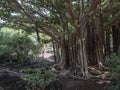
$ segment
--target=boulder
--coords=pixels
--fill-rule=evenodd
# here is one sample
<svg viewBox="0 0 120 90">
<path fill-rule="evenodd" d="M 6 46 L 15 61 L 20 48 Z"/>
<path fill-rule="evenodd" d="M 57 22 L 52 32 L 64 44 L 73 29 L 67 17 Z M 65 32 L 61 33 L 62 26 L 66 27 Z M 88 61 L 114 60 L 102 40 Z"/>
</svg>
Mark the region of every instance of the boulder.
<svg viewBox="0 0 120 90">
<path fill-rule="evenodd" d="M 19 73 L 17 76 L 17 73 L 16 75 L 14 71 L 12 74 L 12 71 L 2 70 L 0 70 L 0 90 L 3 90 L 1 89 L 6 90 L 28 90 L 25 88 L 25 84 L 26 85 L 24 80 L 19 76 Z"/>
</svg>

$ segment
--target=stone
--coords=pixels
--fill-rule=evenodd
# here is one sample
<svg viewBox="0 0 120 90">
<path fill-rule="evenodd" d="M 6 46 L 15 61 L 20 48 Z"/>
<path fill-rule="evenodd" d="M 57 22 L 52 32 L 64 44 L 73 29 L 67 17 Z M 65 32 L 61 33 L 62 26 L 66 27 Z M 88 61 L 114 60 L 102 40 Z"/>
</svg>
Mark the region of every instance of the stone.
<svg viewBox="0 0 120 90">
<path fill-rule="evenodd" d="M 0 87 L 4 90 L 27 90 L 25 86 L 26 86 L 25 82 L 21 77 L 16 75 L 15 73 L 13 76 L 13 72 L 11 77 L 11 73 L 3 70 L 3 72 L 1 69 L 0 74 Z"/>
</svg>

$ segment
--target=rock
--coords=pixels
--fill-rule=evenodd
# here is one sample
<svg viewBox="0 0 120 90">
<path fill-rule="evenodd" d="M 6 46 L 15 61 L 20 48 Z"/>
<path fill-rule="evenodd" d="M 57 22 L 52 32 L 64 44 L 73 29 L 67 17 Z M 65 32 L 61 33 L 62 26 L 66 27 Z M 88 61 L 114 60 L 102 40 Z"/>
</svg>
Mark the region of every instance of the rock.
<svg viewBox="0 0 120 90">
<path fill-rule="evenodd" d="M 9 76 L 9 74 L 5 71 L 4 71 L 0 73 L 0 79 L 4 78 L 8 78 Z"/>
<path fill-rule="evenodd" d="M 4 89 L 2 90 L 28 90 L 25 88 L 25 84 L 26 85 L 24 81 L 21 77 L 16 75 L 17 74 L 13 75 L 13 72 L 11 77 L 11 73 L 3 70 L 3 72 L 1 69 L 0 74 L 0 87 Z"/>
</svg>

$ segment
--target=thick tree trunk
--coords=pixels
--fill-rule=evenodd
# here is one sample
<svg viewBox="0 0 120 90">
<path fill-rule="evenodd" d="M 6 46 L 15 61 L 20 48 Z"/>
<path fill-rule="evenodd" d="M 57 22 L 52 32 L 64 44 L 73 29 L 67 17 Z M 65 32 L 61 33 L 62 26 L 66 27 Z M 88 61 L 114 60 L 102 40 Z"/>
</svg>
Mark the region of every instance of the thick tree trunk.
<svg viewBox="0 0 120 90">
<path fill-rule="evenodd" d="M 64 48 L 62 50 L 62 56 L 60 57 L 63 57 L 59 63 L 59 66 L 63 67 L 64 64 L 65 68 L 70 70 L 71 72 L 71 73 L 74 72 L 75 76 L 78 72 L 79 73 L 82 75 L 79 77 L 84 78 L 89 78 L 88 67 L 88 58 L 86 44 L 86 39 L 84 37 L 78 38 L 77 34 L 74 38 L 78 39 L 79 40 L 74 40 L 74 44 L 73 41 L 69 40 L 64 40 Z M 75 71 L 78 69 L 80 71 Z M 72 69 L 73 69 L 72 72 L 71 69 Z"/>
<path fill-rule="evenodd" d="M 110 30 L 109 28 L 107 31 L 106 29 L 105 37 L 106 35 L 105 42 L 105 56 L 110 56 L 111 52 L 111 40 L 110 33 L 111 35 Z"/>
<path fill-rule="evenodd" d="M 104 53 L 103 55 L 104 45 L 104 40 L 103 42 L 104 38 L 104 35 L 102 34 L 104 34 L 100 20 L 100 18 L 97 18 L 95 22 L 94 21 L 93 19 L 90 25 L 89 23 L 87 26 L 88 27 L 87 30 L 87 46 L 88 60 L 89 65 L 92 66 L 98 65 L 98 67 L 101 62 L 102 64 L 103 57 Z"/>
<path fill-rule="evenodd" d="M 65 51 L 64 49 L 65 55 L 65 67 L 68 69 L 70 67 L 70 63 L 71 59 L 70 57 L 70 53 L 69 49 L 70 51 L 68 41 L 65 41 L 65 46 L 64 44 L 65 49 L 64 47 Z"/>
<path fill-rule="evenodd" d="M 63 66 L 64 65 L 67 69 L 71 69 L 69 68 L 71 67 L 75 69 L 74 71 L 76 71 L 76 68 L 80 67 L 79 68 L 79 73 L 81 73 L 83 78 L 89 78 L 88 68 L 88 64 L 90 66 L 99 66 L 100 68 L 103 67 L 102 63 L 103 55 L 104 41 L 103 43 L 104 38 L 100 20 L 99 16 L 98 19 L 90 25 L 88 25 L 92 23 L 88 22 L 86 24 L 86 21 L 84 22 L 82 27 L 78 28 L 78 33 L 75 33 L 69 36 L 63 40 L 64 44 L 64 48 L 62 48 L 62 56 L 60 57 L 63 57 L 60 62 L 59 65 L 59 66 Z M 82 33 L 84 34 L 81 34 Z"/>
<path fill-rule="evenodd" d="M 95 30 L 94 23 L 91 23 L 91 26 L 89 23 L 87 26 L 88 30 L 87 28 L 87 45 L 88 59 L 89 60 L 88 63 L 90 65 L 96 65 L 98 63 L 96 55 L 96 49 L 95 36 Z"/>
<path fill-rule="evenodd" d="M 113 52 L 115 53 L 119 50 L 120 44 L 120 27 L 117 25 L 113 25 L 112 27 L 112 31 L 113 43 Z"/>
</svg>

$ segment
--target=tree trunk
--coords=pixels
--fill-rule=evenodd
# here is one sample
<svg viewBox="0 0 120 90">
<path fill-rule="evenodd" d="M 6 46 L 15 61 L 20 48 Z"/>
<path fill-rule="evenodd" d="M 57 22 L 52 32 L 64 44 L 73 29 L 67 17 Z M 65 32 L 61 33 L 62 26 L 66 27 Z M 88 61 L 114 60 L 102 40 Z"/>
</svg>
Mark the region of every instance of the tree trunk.
<svg viewBox="0 0 120 90">
<path fill-rule="evenodd" d="M 74 73 L 74 74 L 81 73 L 81 76 L 79 77 L 84 78 L 89 78 L 88 67 L 88 57 L 86 43 L 87 45 L 86 36 L 88 34 L 84 33 L 81 37 L 78 32 L 77 34 L 75 34 L 68 37 L 70 38 L 64 38 L 64 48 L 62 48 L 62 57 L 63 57 L 59 63 L 60 66 L 63 66 L 64 65 L 67 70 L 68 68 L 71 72 L 77 71 Z M 85 27 L 84 29 L 85 33 L 87 31 Z M 71 71 L 71 68 L 73 69 L 75 69 Z M 80 71 L 78 71 L 75 70 L 78 69 Z"/>
<path fill-rule="evenodd" d="M 110 30 L 109 28 L 107 31 L 106 29 L 105 37 L 106 35 L 105 42 L 105 56 L 110 56 L 111 52 L 111 40 L 110 33 L 111 35 Z"/>
<path fill-rule="evenodd" d="M 104 40 L 103 42 L 104 38 L 104 35 L 102 34 L 104 34 L 100 20 L 100 18 L 97 18 L 95 22 L 93 19 L 91 23 L 90 21 L 89 24 L 87 26 L 87 47 L 88 59 L 88 63 L 91 67 L 92 66 L 98 65 L 98 67 L 100 63 L 102 63 L 103 56 L 104 54 L 103 55 L 104 44 Z"/>
<path fill-rule="evenodd" d="M 113 25 L 112 27 L 112 31 L 113 43 L 113 52 L 115 53 L 119 50 L 120 44 L 120 28 L 119 30 L 120 27 L 117 25 Z"/>
<path fill-rule="evenodd" d="M 68 69 L 70 69 L 70 67 L 74 68 L 75 69 L 79 67 L 79 71 L 82 75 L 83 78 L 89 78 L 88 68 L 88 64 L 90 66 L 99 66 L 100 68 L 103 67 L 102 62 L 104 53 L 103 55 L 103 51 L 104 45 L 103 39 L 104 40 L 103 30 L 101 26 L 102 26 L 101 23 L 100 18 L 98 17 L 95 22 L 92 20 L 93 22 L 87 22 L 87 20 L 86 19 L 84 23 L 83 21 L 83 25 L 82 27 L 78 27 L 78 32 L 70 35 L 68 35 L 68 38 L 64 38 L 63 43 L 64 41 L 64 48 L 62 48 L 62 54 L 63 60 L 62 58 L 59 64 L 60 66 L 64 66 L 63 65 Z"/>
<path fill-rule="evenodd" d="M 53 46 L 54 58 L 55 62 L 57 62 L 56 55 L 55 44 L 55 43 L 52 39 Z"/>
<path fill-rule="evenodd" d="M 95 29 L 94 24 L 95 26 L 94 22 L 91 22 L 91 24 L 88 24 L 87 27 L 87 45 L 88 59 L 89 60 L 88 63 L 89 65 L 93 65 L 92 66 L 97 64 L 98 63 L 97 60 L 96 53 L 96 49 L 95 36 Z"/>
</svg>

